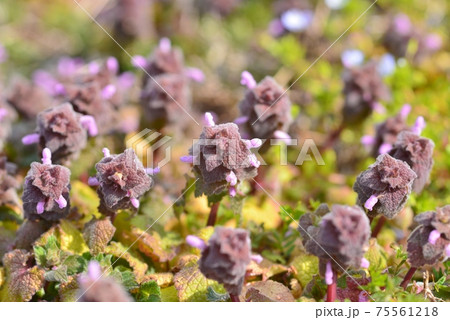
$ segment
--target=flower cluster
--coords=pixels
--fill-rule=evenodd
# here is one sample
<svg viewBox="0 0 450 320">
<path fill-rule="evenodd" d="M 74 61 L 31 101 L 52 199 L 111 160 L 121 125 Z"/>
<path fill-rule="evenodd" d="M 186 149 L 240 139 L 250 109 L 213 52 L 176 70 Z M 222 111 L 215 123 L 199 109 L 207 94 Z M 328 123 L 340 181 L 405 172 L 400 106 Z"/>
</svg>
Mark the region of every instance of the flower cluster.
<svg viewBox="0 0 450 320">
<path fill-rule="evenodd" d="M 42 153 L 42 163 L 32 162 L 30 170 L 25 178 L 24 189 L 22 197 L 25 217 L 30 220 L 42 219 L 50 221 L 56 221 L 65 217 L 69 214 L 70 206 L 69 192 L 70 188 L 70 170 L 60 165 L 53 165 L 51 159 L 51 153 L 49 149 L 45 148 Z"/>
<path fill-rule="evenodd" d="M 193 68 L 186 68 L 184 65 L 184 59 L 182 51 L 178 48 L 173 48 L 169 39 L 161 38 L 159 45 L 148 59 L 141 56 L 137 56 L 133 57 L 133 64 L 137 67 L 143 68 L 145 72 L 142 88 L 140 101 L 147 119 L 154 127 L 159 128 L 163 127 L 167 123 L 178 123 L 183 117 L 178 117 L 178 111 L 190 110 L 191 100 L 189 85 L 189 79 L 200 82 L 203 81 L 204 75 L 199 69 Z"/>
<path fill-rule="evenodd" d="M 195 175 L 198 179 L 196 187 L 196 196 L 204 194 L 208 196 L 223 194 L 227 189 L 232 197 L 236 195 L 236 188 L 238 184 L 246 179 L 251 179 L 257 175 L 257 168 L 260 164 L 256 157 L 250 150 L 250 148 L 260 146 L 262 142 L 258 139 L 246 140 L 241 139 L 237 125 L 233 123 L 229 123 L 218 125 L 215 124 L 210 113 L 206 113 L 205 117 L 207 124 L 203 129 L 199 139 L 189 151 L 189 156 L 182 157 L 182 161 L 186 162 L 193 163 L 193 170 Z"/>
<path fill-rule="evenodd" d="M 430 173 L 433 165 L 433 154 L 434 144 L 432 140 L 419 136 L 417 132 L 403 131 L 399 135 L 392 149 L 389 153 L 392 156 L 397 159 L 405 161 L 417 175 L 412 187 L 414 192 L 420 193 L 428 182 Z"/>
<path fill-rule="evenodd" d="M 116 155 L 111 155 L 108 149 L 103 148 L 104 158 L 95 165 L 97 172 L 96 178 L 89 178 L 89 184 L 93 186 L 98 186 L 97 192 L 100 198 L 100 203 L 99 210 L 106 215 L 111 215 L 117 212 L 117 210 L 124 209 L 139 208 L 139 198 L 152 187 L 153 181 L 140 161 L 132 149 L 126 149 L 123 153 Z"/>
<path fill-rule="evenodd" d="M 373 110 L 379 108 L 379 100 L 388 100 L 390 97 L 389 89 L 385 85 L 377 69 L 377 64 L 370 62 L 364 65 L 346 69 L 343 75 L 344 87 L 343 91 L 345 98 L 343 110 L 343 115 L 345 123 L 357 123 L 363 120 L 372 113 Z"/>
<path fill-rule="evenodd" d="M 17 110 L 20 115 L 28 119 L 34 119 L 38 113 L 46 109 L 50 105 L 52 101 L 52 97 L 43 89 L 37 85 L 25 79 L 21 78 L 16 78 L 13 82 L 6 95 L 6 99 L 9 104 Z"/>
<path fill-rule="evenodd" d="M 402 13 L 400 13 L 392 19 L 389 27 L 384 35 L 383 42 L 386 48 L 394 55 L 398 58 L 405 57 L 408 49 L 408 46 L 411 40 L 415 40 L 417 43 L 417 49 L 414 55 L 414 60 L 417 61 L 441 48 L 442 44 L 442 39 L 438 34 L 424 32 L 416 28 L 408 16 Z"/>
<path fill-rule="evenodd" d="M 387 154 L 382 154 L 377 158 L 375 163 L 371 165 L 368 169 L 362 172 L 357 178 L 353 188 L 358 195 L 357 203 L 367 209 L 370 216 L 375 216 L 381 214 L 389 219 L 393 218 L 400 212 L 404 206 L 412 189 L 412 185 L 417 176 L 407 163 L 401 160 L 396 159 Z"/>
<path fill-rule="evenodd" d="M 327 268 L 332 267 L 335 271 L 339 271 L 350 266 L 357 268 L 362 267 L 368 268 L 368 261 L 364 258 L 364 254 L 368 249 L 369 245 L 368 241 L 370 237 L 370 227 L 369 220 L 363 210 L 358 206 L 333 205 L 330 210 L 327 205 L 322 204 L 314 214 L 308 213 L 301 216 L 298 229 L 301 234 L 304 247 L 310 253 L 318 257 L 320 262 L 320 271 L 321 275 L 326 275 Z"/>
<path fill-rule="evenodd" d="M 244 126 L 244 132 L 249 136 L 262 139 L 283 138 L 288 137 L 287 131 L 292 122 L 291 113 L 291 102 L 285 91 L 282 87 L 278 85 L 272 77 L 265 77 L 258 85 L 249 72 L 243 71 L 241 83 L 247 86 L 248 89 L 243 100 L 239 104 L 241 115 L 235 122 Z"/>
<path fill-rule="evenodd" d="M 450 204 L 441 208 L 437 208 L 436 211 L 430 211 L 422 213 L 415 217 L 415 220 L 419 225 L 410 235 L 407 242 L 408 260 L 413 267 L 421 267 L 427 265 L 435 265 L 440 259 L 450 257 Z"/>
<path fill-rule="evenodd" d="M 70 102 L 76 112 L 94 117 L 97 123 L 100 134 L 105 134 L 119 129 L 120 124 L 119 109 L 125 105 L 128 90 L 134 83 L 134 75 L 128 72 L 119 74 L 119 65 L 117 59 L 113 57 L 109 57 L 103 61 L 92 61 L 86 64 L 83 60 L 76 58 L 72 59 L 66 57 L 59 60 L 56 73 L 54 74 L 44 70 L 37 70 L 33 75 L 33 79 L 34 83 L 57 103 Z M 49 107 L 49 103 L 44 107 Z"/>
<path fill-rule="evenodd" d="M 50 149 L 54 161 L 66 161 L 70 159 L 76 159 L 82 149 L 86 146 L 87 140 L 87 132 L 94 137 L 98 132 L 96 122 L 92 116 L 80 114 L 74 111 L 71 103 L 66 103 L 59 106 L 47 109 L 38 114 L 37 121 L 37 133 L 32 134 L 25 136 L 22 140 L 23 144 L 40 143 L 42 149 L 46 148 Z"/>
<path fill-rule="evenodd" d="M 209 240 L 206 248 L 202 251 L 202 255 L 199 261 L 199 267 L 202 273 L 208 278 L 213 279 L 223 284 L 229 293 L 236 296 L 240 294 L 243 286 L 247 266 L 251 260 L 251 245 L 248 231 L 241 229 L 236 229 L 221 227 L 217 227 L 214 233 Z"/>
<path fill-rule="evenodd" d="M 382 123 L 376 126 L 376 132 L 375 137 L 369 136 L 365 136 L 360 140 L 363 144 L 371 148 L 371 152 L 372 156 L 376 158 L 379 154 L 383 154 L 389 152 L 392 148 L 393 144 L 395 143 L 400 132 L 412 130 L 407 124 L 406 120 L 409 113 L 411 109 L 411 105 L 405 104 L 402 108 L 400 112 L 396 115 L 387 119 Z"/>
</svg>

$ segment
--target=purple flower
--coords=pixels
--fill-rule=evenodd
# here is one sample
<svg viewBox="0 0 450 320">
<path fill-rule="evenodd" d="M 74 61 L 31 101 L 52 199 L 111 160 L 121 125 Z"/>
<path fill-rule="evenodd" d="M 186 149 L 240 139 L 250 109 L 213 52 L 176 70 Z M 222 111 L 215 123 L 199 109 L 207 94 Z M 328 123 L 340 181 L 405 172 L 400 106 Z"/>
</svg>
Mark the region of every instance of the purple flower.
<svg viewBox="0 0 450 320">
<path fill-rule="evenodd" d="M 75 111 L 84 115 L 91 115 L 95 120 L 99 133 L 104 134 L 110 133 L 118 128 L 119 124 L 119 113 L 113 100 L 105 100 L 102 91 L 102 81 L 92 79 L 78 82 L 69 83 L 65 85 L 65 94 L 63 100 L 69 101 L 72 105 Z M 115 94 L 114 98 L 119 95 Z"/>
<path fill-rule="evenodd" d="M 443 41 L 441 36 L 437 34 L 429 34 L 425 36 L 423 40 L 424 46 L 431 51 L 435 51 L 439 50 L 442 46 Z"/>
<path fill-rule="evenodd" d="M 153 181 L 132 149 L 126 149 L 123 153 L 116 155 L 111 155 L 105 149 L 105 156 L 101 161 L 96 164 L 98 187 L 97 192 L 100 198 L 100 204 L 99 211 L 107 215 L 111 215 L 121 209 L 135 209 L 139 207 L 139 203 L 138 199 L 151 188 Z"/>
<path fill-rule="evenodd" d="M 400 58 L 405 56 L 408 46 L 410 40 L 414 35 L 414 30 L 411 22 L 408 16 L 404 14 L 400 14 L 395 16 L 386 32 L 384 36 L 383 42 L 385 46 L 395 57 Z"/>
<path fill-rule="evenodd" d="M 40 143 L 42 148 L 49 148 L 53 155 L 53 159 L 58 162 L 77 158 L 81 150 L 86 146 L 87 140 L 87 130 L 92 134 L 97 132 L 95 121 L 91 116 L 84 116 L 74 111 L 71 103 L 66 103 L 59 106 L 47 109 L 37 115 L 37 127 Z M 35 133 L 24 137 L 22 141 L 26 144 L 34 141 Z"/>
<path fill-rule="evenodd" d="M 450 204 L 441 208 L 437 208 L 436 211 L 430 211 L 422 213 L 415 217 L 415 220 L 419 225 L 410 235 L 407 241 L 408 260 L 412 266 L 417 268 L 427 265 L 434 265 L 440 261 L 444 260 L 448 255 L 447 251 L 450 244 Z"/>
<path fill-rule="evenodd" d="M 282 23 L 280 19 L 275 19 L 271 21 L 268 27 L 268 31 L 273 37 L 277 37 L 281 36 L 284 32 L 285 30 Z"/>
<path fill-rule="evenodd" d="M 400 34 L 403 35 L 409 34 L 412 30 L 412 25 L 410 20 L 408 16 L 404 14 L 399 14 L 394 17 L 394 18 L 393 22 L 394 30 Z"/>
<path fill-rule="evenodd" d="M 357 203 L 369 210 L 368 214 L 371 216 L 382 214 L 389 219 L 394 218 L 401 210 L 405 205 L 412 188 L 413 181 L 417 176 L 404 161 L 398 160 L 387 154 L 383 154 L 377 157 L 376 162 L 358 176 L 353 188 L 358 195 Z"/>
<path fill-rule="evenodd" d="M 186 238 L 186 243 L 190 246 L 198 249 L 203 250 L 207 247 L 206 243 L 200 238 L 196 236 L 190 235 L 189 234 Z"/>
<path fill-rule="evenodd" d="M 233 123 L 226 123 L 228 124 L 206 126 L 201 134 L 199 139 L 190 150 L 189 153 L 192 158 L 185 158 L 184 160 L 192 160 L 194 174 L 200 179 L 197 181 L 196 192 L 197 197 L 203 194 L 210 196 L 214 194 L 218 195 L 229 189 L 230 195 L 235 195 L 236 191 L 235 186 L 245 179 L 253 178 L 257 173 L 256 168 L 258 165 L 244 140 L 242 140 L 237 126 Z"/>
<path fill-rule="evenodd" d="M 25 178 L 24 189 L 22 197 L 25 217 L 30 220 L 42 219 L 50 221 L 56 221 L 64 218 L 69 214 L 70 206 L 69 192 L 70 188 L 70 169 L 59 165 L 53 165 L 51 162 L 51 154 L 50 150 L 46 148 L 43 152 L 43 163 L 33 162 L 30 170 Z"/>
<path fill-rule="evenodd" d="M 390 93 L 377 70 L 377 65 L 374 63 L 368 63 L 362 66 L 354 67 L 346 70 L 343 75 L 344 87 L 343 92 L 345 99 L 343 110 L 344 121 L 350 123 L 356 123 L 361 121 L 371 114 L 374 108 L 380 100 L 388 100 L 390 97 Z"/>
<path fill-rule="evenodd" d="M 278 138 L 283 135 L 287 135 L 287 132 L 292 122 L 291 113 L 291 102 L 284 89 L 277 84 L 273 78 L 266 76 L 263 80 L 251 89 L 247 90 L 244 98 L 240 103 L 239 107 L 241 112 L 241 118 L 248 120 L 242 124 L 243 131 L 250 136 L 262 139 Z"/>
<path fill-rule="evenodd" d="M 172 47 L 168 38 L 162 38 L 159 45 L 155 50 L 152 55 L 149 59 L 145 64 L 145 69 L 147 73 L 154 77 L 163 74 L 168 73 L 182 75 L 184 72 L 184 59 L 182 51 L 180 49 Z M 153 81 L 145 74 L 144 87 L 148 81 Z M 137 63 L 141 64 L 143 61 L 138 60 Z"/>
<path fill-rule="evenodd" d="M 429 235 L 428 242 L 433 245 L 435 245 L 437 241 L 440 237 L 440 232 L 437 230 L 433 230 Z"/>
<path fill-rule="evenodd" d="M 361 260 L 361 267 L 364 268 L 369 268 L 370 264 L 370 263 L 367 259 L 363 257 Z"/>
<path fill-rule="evenodd" d="M 251 245 L 249 235 L 247 231 L 242 229 L 234 229 L 222 227 L 216 227 L 215 231 L 208 242 L 208 246 L 202 251 L 202 255 L 199 261 L 199 267 L 201 271 L 206 277 L 222 283 L 229 293 L 233 295 L 239 295 L 242 289 L 247 266 L 250 262 L 251 258 Z"/>
<path fill-rule="evenodd" d="M 166 73 L 154 77 L 155 81 L 151 80 L 146 83 L 141 92 L 140 102 L 143 108 L 147 120 L 151 123 L 154 128 L 161 128 L 166 124 L 181 123 L 188 118 L 184 116 L 180 116 L 180 112 L 184 113 L 183 108 L 189 112 L 191 103 L 191 98 L 187 78 L 183 75 L 172 73 Z"/>
<path fill-rule="evenodd" d="M 433 154 L 434 144 L 432 140 L 419 136 L 412 132 L 406 131 L 402 131 L 399 135 L 392 149 L 389 153 L 392 157 L 406 162 L 415 173 L 417 177 L 414 181 L 412 188 L 415 193 L 420 193 L 428 182 L 430 173 L 433 165 Z"/>
<path fill-rule="evenodd" d="M 369 220 L 363 210 L 357 206 L 332 205 L 331 211 L 326 204 L 322 204 L 314 214 L 308 213 L 301 216 L 298 229 L 302 237 L 302 241 L 305 248 L 308 252 L 318 257 L 320 262 L 320 273 L 330 280 L 330 272 L 331 267 L 336 271 L 340 271 L 344 268 L 351 266 L 355 268 L 360 268 L 363 257 L 369 246 L 370 230 Z"/>
<path fill-rule="evenodd" d="M 186 68 L 185 72 L 186 76 L 196 82 L 202 82 L 205 80 L 205 76 L 203 72 L 199 69 L 198 68 L 188 67 L 190 68 Z"/>
<path fill-rule="evenodd" d="M 326 265 L 325 278 L 325 282 L 327 285 L 331 285 L 333 282 L 333 273 L 332 266 L 330 262 L 327 262 Z"/>
<path fill-rule="evenodd" d="M 370 143 L 372 157 L 376 157 L 380 154 L 386 153 L 391 150 L 393 145 L 397 140 L 399 133 L 406 130 L 411 130 L 411 128 L 407 125 L 406 120 L 407 116 L 412 108 L 408 105 L 404 105 L 399 113 L 395 116 L 388 118 L 382 123 L 376 126 L 376 134 L 371 145 Z"/>
<path fill-rule="evenodd" d="M 13 107 L 22 115 L 29 119 L 34 119 L 38 113 L 46 109 L 50 105 L 52 104 L 52 100 L 51 96 L 47 92 L 47 91 L 38 86 L 31 83 L 27 80 L 23 79 L 14 80 L 11 88 L 6 98 L 7 102 Z"/>
</svg>

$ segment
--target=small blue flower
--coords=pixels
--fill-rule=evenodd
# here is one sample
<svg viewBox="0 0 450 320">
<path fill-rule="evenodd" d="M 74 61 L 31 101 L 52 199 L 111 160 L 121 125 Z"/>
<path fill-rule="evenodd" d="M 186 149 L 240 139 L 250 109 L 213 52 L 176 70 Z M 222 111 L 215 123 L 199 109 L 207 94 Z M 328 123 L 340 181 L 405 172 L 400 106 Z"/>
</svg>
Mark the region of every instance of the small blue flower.
<svg viewBox="0 0 450 320">
<path fill-rule="evenodd" d="M 291 32 L 297 32 L 304 31 L 311 24 L 313 16 L 313 12 L 309 10 L 290 9 L 281 15 L 281 23 L 285 29 Z"/>
<path fill-rule="evenodd" d="M 351 50 L 346 50 L 342 52 L 341 56 L 341 60 L 344 66 L 348 68 L 361 65 L 364 61 L 364 54 L 362 51 L 355 49 L 349 49 Z"/>
<path fill-rule="evenodd" d="M 386 53 L 380 59 L 378 63 L 377 69 L 381 76 L 387 76 L 391 74 L 395 71 L 396 67 L 396 61 L 393 55 Z"/>
</svg>

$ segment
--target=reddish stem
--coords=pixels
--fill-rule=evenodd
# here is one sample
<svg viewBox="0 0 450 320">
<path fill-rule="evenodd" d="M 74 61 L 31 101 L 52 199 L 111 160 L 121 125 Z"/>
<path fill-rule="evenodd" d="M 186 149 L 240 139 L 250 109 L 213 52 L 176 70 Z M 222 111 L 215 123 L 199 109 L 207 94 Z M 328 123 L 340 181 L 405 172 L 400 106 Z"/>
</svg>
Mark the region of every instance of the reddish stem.
<svg viewBox="0 0 450 320">
<path fill-rule="evenodd" d="M 338 128 L 332 131 L 331 132 L 328 136 L 326 141 L 325 141 L 320 149 L 320 151 L 324 151 L 332 147 L 334 147 L 333 146 L 339 138 L 341 134 L 345 127 L 345 125 L 343 122 Z"/>
<path fill-rule="evenodd" d="M 399 285 L 405 289 L 406 291 L 407 286 L 415 273 L 417 270 L 418 269 L 414 267 L 410 267 L 409 271 L 408 271 L 403 280 L 401 284 Z"/>
<path fill-rule="evenodd" d="M 328 285 L 327 288 L 327 302 L 334 302 L 337 298 L 337 275 L 335 271 L 333 269 L 333 280 L 332 284 Z"/>
<path fill-rule="evenodd" d="M 238 296 L 236 295 L 234 295 L 230 294 L 231 301 L 234 302 L 240 302 L 240 300 Z"/>
<path fill-rule="evenodd" d="M 382 216 L 378 219 L 377 223 L 374 228 L 373 228 L 371 237 L 376 238 L 379 233 L 384 225 L 386 221 L 386 218 L 383 216 Z"/>
<path fill-rule="evenodd" d="M 214 226 L 216 222 L 217 218 L 217 214 L 220 203 L 221 202 L 215 202 L 211 207 L 211 208 L 207 223 L 207 226 Z"/>
</svg>

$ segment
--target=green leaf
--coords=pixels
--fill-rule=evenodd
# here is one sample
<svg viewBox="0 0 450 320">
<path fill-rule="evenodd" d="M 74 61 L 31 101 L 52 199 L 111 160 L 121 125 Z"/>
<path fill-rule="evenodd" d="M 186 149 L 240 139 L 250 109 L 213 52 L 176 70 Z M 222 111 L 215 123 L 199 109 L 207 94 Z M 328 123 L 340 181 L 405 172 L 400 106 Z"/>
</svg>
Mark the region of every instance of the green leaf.
<svg viewBox="0 0 450 320">
<path fill-rule="evenodd" d="M 127 291 L 138 288 L 139 286 L 132 271 L 129 270 L 129 269 L 122 266 L 118 266 L 120 267 L 113 268 L 115 269 L 108 275 L 113 278 L 124 287 Z"/>
<path fill-rule="evenodd" d="M 90 249 L 91 253 L 95 255 L 96 254 L 102 252 L 112 238 L 116 230 L 109 218 L 98 220 L 93 219 L 84 226 L 83 236 Z"/>
<path fill-rule="evenodd" d="M 227 293 L 222 294 L 218 293 L 210 286 L 208 286 L 206 296 L 208 301 L 213 302 L 221 302 L 228 301 L 230 298 L 229 294 Z"/>
<path fill-rule="evenodd" d="M 66 266 L 67 268 L 67 274 L 70 275 L 74 275 L 80 273 L 81 273 L 87 270 L 87 266 L 88 262 L 83 257 L 75 255 L 71 255 L 65 259 L 62 265 Z"/>
<path fill-rule="evenodd" d="M 174 284 L 176 289 L 177 289 L 179 301 L 205 301 L 208 287 L 211 286 L 216 291 L 225 292 L 222 286 L 215 281 L 206 278 L 200 271 L 198 267 L 197 263 L 193 264 L 189 263 L 181 270 L 175 275 L 174 280 Z"/>
<path fill-rule="evenodd" d="M 35 246 L 33 249 L 36 262 L 39 266 L 46 266 L 47 259 L 46 258 L 46 249 L 40 246 Z"/>
<path fill-rule="evenodd" d="M 161 292 L 160 288 L 156 282 L 154 281 L 150 281 L 143 283 L 140 287 L 138 292 L 136 295 L 136 301 L 141 302 L 160 302 L 161 300 Z"/>
<path fill-rule="evenodd" d="M 140 260 L 138 258 L 135 254 L 130 251 L 130 248 L 127 248 L 120 243 L 116 242 L 111 242 L 109 246 L 105 248 L 104 252 L 112 255 L 118 258 L 119 257 L 122 259 L 126 260 L 132 269 L 138 282 L 141 282 L 148 268 L 148 265 Z"/>
<path fill-rule="evenodd" d="M 306 254 L 298 256 L 291 262 L 291 266 L 295 267 L 294 277 L 299 281 L 304 289 L 308 283 L 313 279 L 313 276 L 319 273 L 319 262 L 317 257 L 312 255 Z"/>
<path fill-rule="evenodd" d="M 46 272 L 44 276 L 46 281 L 53 282 L 60 282 L 64 283 L 68 281 L 67 268 L 66 264 L 61 266 L 57 268 L 57 269 Z"/>
</svg>

